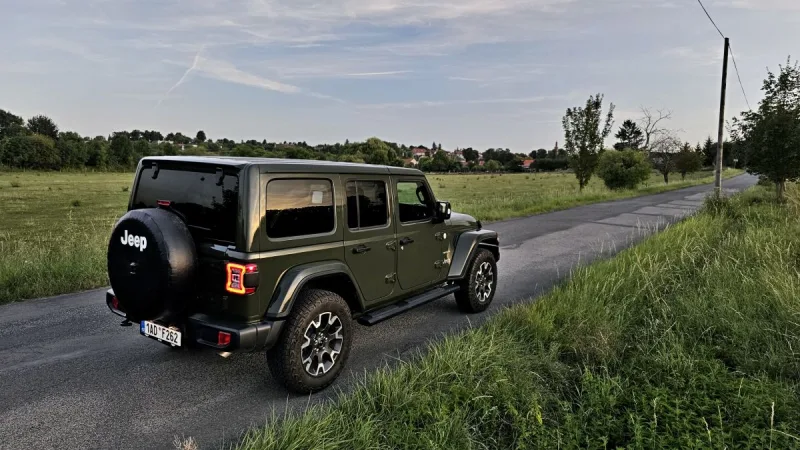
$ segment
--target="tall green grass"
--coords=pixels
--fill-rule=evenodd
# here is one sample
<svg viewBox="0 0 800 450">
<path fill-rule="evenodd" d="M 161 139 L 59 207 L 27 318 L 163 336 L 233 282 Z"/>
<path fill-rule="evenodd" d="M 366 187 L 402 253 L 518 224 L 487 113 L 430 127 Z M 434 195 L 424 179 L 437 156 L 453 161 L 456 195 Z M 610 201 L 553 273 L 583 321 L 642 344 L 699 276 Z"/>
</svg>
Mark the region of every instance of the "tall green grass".
<svg viewBox="0 0 800 450">
<path fill-rule="evenodd" d="M 331 449 L 648 448 L 800 448 L 800 216 L 794 208 L 772 203 L 773 194 L 759 187 L 731 200 L 712 203 L 703 213 L 677 225 L 614 258 L 576 270 L 571 280 L 533 304 L 515 306 L 497 315 L 484 326 L 455 335 L 433 345 L 424 356 L 376 372 L 331 405 L 313 407 L 304 414 L 270 421 L 265 428 L 253 430 L 237 445 L 241 449 Z"/>
<path fill-rule="evenodd" d="M 107 284 L 106 263 L 106 247 L 113 224 L 125 211 L 133 178 L 132 174 L 94 173 L 20 172 L 0 172 L 0 304 L 23 299 L 40 297 L 93 288 Z"/>
</svg>

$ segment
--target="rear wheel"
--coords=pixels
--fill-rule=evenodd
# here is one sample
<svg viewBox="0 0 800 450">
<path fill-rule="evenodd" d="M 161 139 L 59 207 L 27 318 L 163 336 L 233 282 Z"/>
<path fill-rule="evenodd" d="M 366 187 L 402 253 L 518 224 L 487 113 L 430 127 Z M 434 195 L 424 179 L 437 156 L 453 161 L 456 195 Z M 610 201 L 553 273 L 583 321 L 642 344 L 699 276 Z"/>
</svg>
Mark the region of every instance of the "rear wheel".
<svg viewBox="0 0 800 450">
<path fill-rule="evenodd" d="M 352 325 L 349 307 L 341 296 L 330 291 L 311 289 L 302 292 L 275 346 L 267 352 L 268 365 L 272 375 L 292 391 L 305 394 L 321 390 L 330 385 L 339 375 L 348 358 L 352 341 Z"/>
<path fill-rule="evenodd" d="M 497 265 L 493 254 L 489 251 L 485 249 L 478 249 L 471 262 L 465 278 L 460 282 L 461 288 L 455 295 L 456 301 L 461 311 L 468 313 L 478 313 L 486 310 L 491 303 L 495 294 L 497 282 Z"/>
</svg>

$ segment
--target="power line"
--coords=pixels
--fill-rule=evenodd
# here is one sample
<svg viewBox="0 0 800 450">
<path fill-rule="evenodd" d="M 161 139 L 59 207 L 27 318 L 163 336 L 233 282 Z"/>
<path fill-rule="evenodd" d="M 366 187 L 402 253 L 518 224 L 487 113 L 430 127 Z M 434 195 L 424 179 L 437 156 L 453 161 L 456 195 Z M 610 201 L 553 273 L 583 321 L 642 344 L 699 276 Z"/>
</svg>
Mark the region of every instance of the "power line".
<svg viewBox="0 0 800 450">
<path fill-rule="evenodd" d="M 735 58 L 734 53 L 729 43 L 729 50 L 730 50 L 733 63 L 737 76 L 743 95 L 746 103 L 749 110 L 752 111 L 750 104 L 744 89 L 736 62 Z"/>
<path fill-rule="evenodd" d="M 708 18 L 719 33 L 721 37 L 725 38 L 724 34 L 723 34 L 710 15 L 703 4 L 701 0 L 697 0 L 700 5 Z"/>
<path fill-rule="evenodd" d="M 731 56 L 737 77 L 743 95 L 746 103 L 749 110 L 752 111 L 744 88 L 741 79 L 737 64 L 736 63 L 734 54 L 731 46 L 728 43 L 728 49 L 730 50 Z M 721 37 L 725 38 L 725 36 L 715 22 L 703 4 L 701 0 L 697 0 L 706 15 L 720 35 Z"/>
</svg>

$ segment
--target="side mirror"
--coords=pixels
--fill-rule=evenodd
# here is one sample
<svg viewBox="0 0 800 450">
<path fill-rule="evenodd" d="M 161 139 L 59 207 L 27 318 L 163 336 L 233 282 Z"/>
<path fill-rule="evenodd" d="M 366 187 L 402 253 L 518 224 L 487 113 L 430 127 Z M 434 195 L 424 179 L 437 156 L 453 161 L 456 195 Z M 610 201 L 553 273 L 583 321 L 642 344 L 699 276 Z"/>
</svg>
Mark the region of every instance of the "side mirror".
<svg viewBox="0 0 800 450">
<path fill-rule="evenodd" d="M 451 217 L 451 206 L 449 202 L 445 201 L 437 201 L 436 206 L 436 216 L 437 222 L 443 222 Z"/>
</svg>

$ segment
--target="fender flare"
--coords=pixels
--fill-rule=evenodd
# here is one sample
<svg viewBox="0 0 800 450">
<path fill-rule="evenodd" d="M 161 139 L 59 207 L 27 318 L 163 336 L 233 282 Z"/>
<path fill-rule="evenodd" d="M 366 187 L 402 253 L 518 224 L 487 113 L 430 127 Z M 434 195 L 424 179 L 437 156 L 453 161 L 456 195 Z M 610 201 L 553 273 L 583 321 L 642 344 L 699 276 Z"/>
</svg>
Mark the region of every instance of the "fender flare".
<svg viewBox="0 0 800 450">
<path fill-rule="evenodd" d="M 498 262 L 500 258 L 498 233 L 490 230 L 481 230 L 471 231 L 460 234 L 454 244 L 454 250 L 448 275 L 448 280 L 459 280 L 463 278 L 476 251 L 480 248 L 485 248 L 493 253 Z"/>
<path fill-rule="evenodd" d="M 348 266 L 343 262 L 333 260 L 303 264 L 291 268 L 282 275 L 274 291 L 264 317 L 267 319 L 278 320 L 286 318 L 290 313 L 300 293 L 305 285 L 312 280 L 333 275 L 345 275 L 354 286 L 357 297 L 355 301 L 363 308 L 364 302 L 360 289 Z"/>
</svg>

